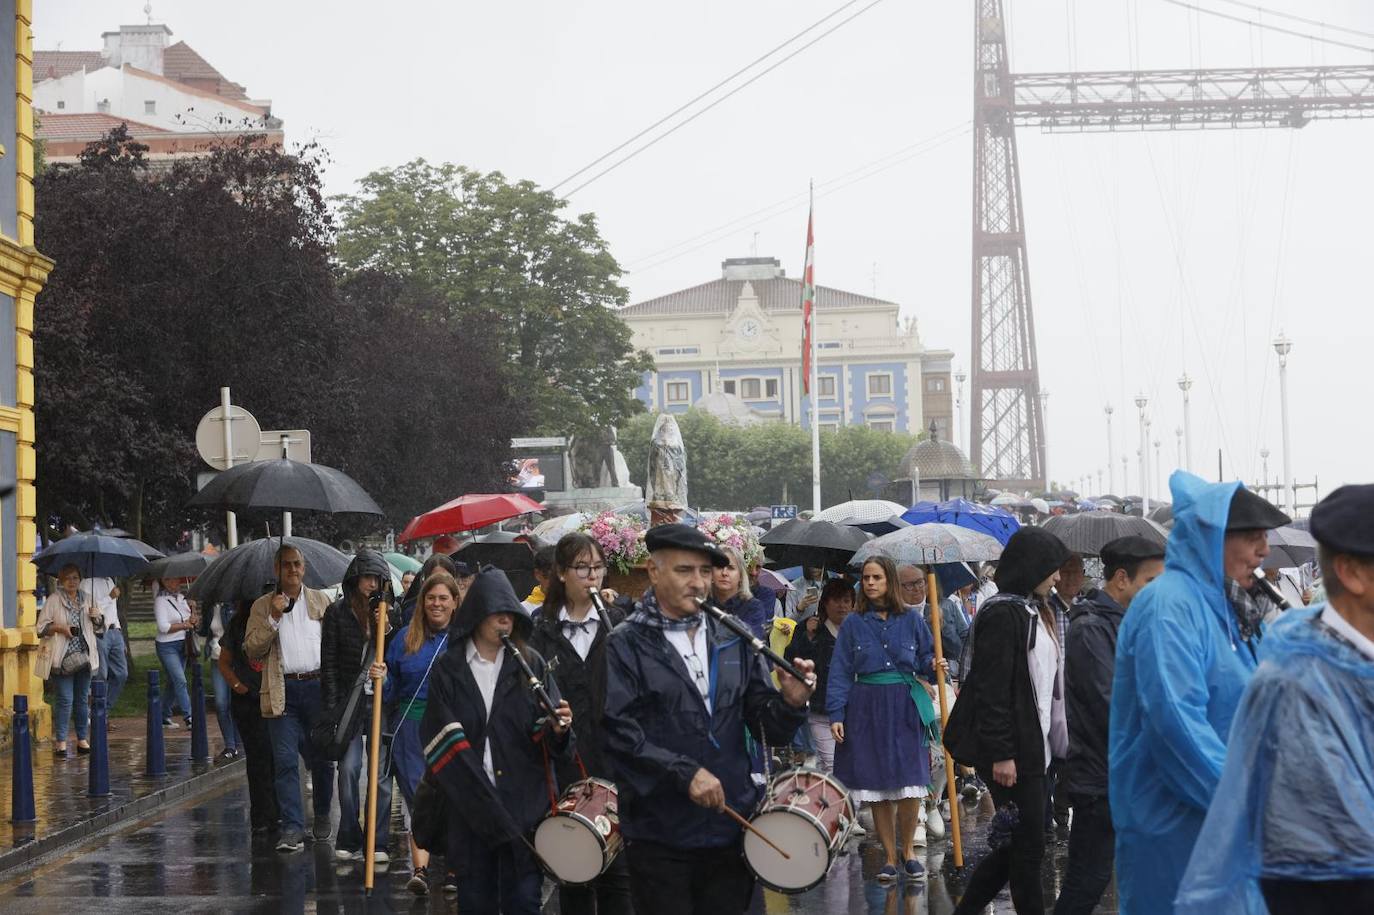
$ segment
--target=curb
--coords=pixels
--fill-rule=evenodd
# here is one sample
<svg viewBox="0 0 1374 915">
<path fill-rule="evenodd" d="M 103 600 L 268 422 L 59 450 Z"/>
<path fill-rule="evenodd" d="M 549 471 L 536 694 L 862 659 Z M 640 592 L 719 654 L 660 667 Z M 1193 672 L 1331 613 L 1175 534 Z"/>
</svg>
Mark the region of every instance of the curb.
<svg viewBox="0 0 1374 915">
<path fill-rule="evenodd" d="M 77 844 L 109 828 L 142 818 L 156 811 L 165 804 L 179 801 L 212 790 L 235 775 L 242 779 L 247 760 L 239 759 L 209 769 L 177 783 L 168 785 L 144 796 L 127 800 L 88 819 L 13 848 L 0 851 L 0 879 L 8 876 L 10 871 L 33 862 L 52 853 Z"/>
</svg>

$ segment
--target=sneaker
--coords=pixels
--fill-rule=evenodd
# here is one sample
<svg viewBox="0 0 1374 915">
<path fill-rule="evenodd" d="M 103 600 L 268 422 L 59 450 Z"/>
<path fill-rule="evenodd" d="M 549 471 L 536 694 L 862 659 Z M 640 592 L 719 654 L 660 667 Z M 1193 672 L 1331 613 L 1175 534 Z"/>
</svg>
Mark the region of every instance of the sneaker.
<svg viewBox="0 0 1374 915">
<path fill-rule="evenodd" d="M 877 879 L 880 884 L 889 884 L 895 882 L 897 878 L 897 873 L 896 868 L 890 865 L 884 865 L 879 871 L 877 875 Z"/>
<path fill-rule="evenodd" d="M 338 862 L 345 862 L 358 861 L 363 859 L 363 852 L 351 850 L 343 848 L 337 848 L 334 853 L 334 859 Z"/>
<path fill-rule="evenodd" d="M 184 719 L 185 726 L 188 730 L 192 728 L 193 721 L 192 717 L 188 715 Z"/>
<path fill-rule="evenodd" d="M 927 829 L 925 824 L 918 824 L 914 832 L 913 845 L 919 848 L 923 848 L 927 846 Z"/>
<path fill-rule="evenodd" d="M 925 869 L 919 860 L 913 859 L 908 859 L 904 865 L 904 877 L 908 880 L 919 880 L 925 878 Z"/>
<path fill-rule="evenodd" d="M 162 725 L 165 729 L 172 730 L 178 729 L 180 726 L 169 717 L 163 719 Z"/>
<path fill-rule="evenodd" d="M 447 871 L 443 880 L 442 888 L 444 893 L 449 894 L 456 894 L 458 890 L 458 881 L 455 873 L 451 871 Z"/>
<path fill-rule="evenodd" d="M 329 841 L 332 833 L 332 827 L 327 817 L 323 816 L 317 816 L 312 825 L 312 836 L 314 841 L 322 843 Z"/>
<path fill-rule="evenodd" d="M 429 892 L 427 880 L 428 874 L 427 867 L 422 866 L 415 868 L 409 880 L 406 885 L 407 890 L 417 896 L 427 896 Z"/>
<path fill-rule="evenodd" d="M 927 811 L 926 829 L 929 836 L 936 839 L 944 838 L 946 834 L 946 826 L 942 815 L 938 807 L 931 807 Z"/>
<path fill-rule="evenodd" d="M 222 761 L 231 761 L 236 758 L 237 754 L 232 748 L 226 748 L 219 754 L 218 759 Z"/>
<path fill-rule="evenodd" d="M 379 868 L 389 866 L 390 858 L 386 851 L 378 849 L 374 853 L 374 866 Z M 360 858 L 366 856 L 360 854 Z"/>
<path fill-rule="evenodd" d="M 294 832 L 282 834 L 275 847 L 276 851 L 286 853 L 293 853 L 301 851 L 304 846 L 304 836 L 299 833 Z"/>
<path fill-rule="evenodd" d="M 851 835 L 855 837 L 863 837 L 868 835 L 868 832 L 856 818 L 852 824 L 851 831 Z"/>
</svg>

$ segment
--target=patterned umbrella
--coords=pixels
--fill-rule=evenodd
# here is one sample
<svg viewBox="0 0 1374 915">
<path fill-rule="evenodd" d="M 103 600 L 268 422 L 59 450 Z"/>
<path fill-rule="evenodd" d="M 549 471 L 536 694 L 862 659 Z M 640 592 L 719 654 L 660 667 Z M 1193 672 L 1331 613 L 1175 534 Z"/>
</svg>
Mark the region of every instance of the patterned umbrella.
<svg viewBox="0 0 1374 915">
<path fill-rule="evenodd" d="M 1051 517 L 1044 525 L 1043 529 L 1058 536 L 1071 551 L 1089 555 L 1099 555 L 1102 546 L 1111 541 L 1126 536 L 1141 536 L 1161 546 L 1166 544 L 1169 535 L 1157 523 L 1135 516 L 1103 511 L 1090 511 L 1077 514 Z"/>
<path fill-rule="evenodd" d="M 901 564 L 932 564 L 997 560 L 1004 545 L 990 535 L 947 523 L 927 523 L 902 529 L 879 537 L 863 545 L 855 554 L 850 564 L 857 566 L 871 556 L 886 556 Z"/>
<path fill-rule="evenodd" d="M 853 500 L 841 503 L 826 509 L 815 515 L 811 520 L 856 526 L 887 521 L 894 515 L 900 515 L 905 511 L 905 507 L 895 502 L 885 500 L 872 499 L 868 500 Z"/>
<path fill-rule="evenodd" d="M 1021 526 L 1020 522 L 1009 512 L 1001 508 L 956 498 L 941 502 L 925 501 L 919 502 L 902 515 L 902 519 L 912 525 L 935 523 L 951 524 L 992 536 L 1004 545 Z"/>
</svg>

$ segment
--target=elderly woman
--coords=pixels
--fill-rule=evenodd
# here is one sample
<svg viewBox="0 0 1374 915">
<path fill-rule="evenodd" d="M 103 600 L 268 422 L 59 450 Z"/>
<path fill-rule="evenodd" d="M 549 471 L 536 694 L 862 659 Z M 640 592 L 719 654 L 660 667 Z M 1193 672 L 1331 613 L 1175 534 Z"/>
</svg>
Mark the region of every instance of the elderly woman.
<svg viewBox="0 0 1374 915">
<path fill-rule="evenodd" d="M 88 738 L 89 716 L 88 698 L 91 675 L 100 668 L 97 646 L 96 619 L 103 631 L 103 613 L 80 592 L 81 576 L 77 565 L 67 564 L 60 569 L 58 575 L 59 589 L 48 596 L 37 619 L 37 632 L 45 641 L 46 652 L 41 655 L 36 674 L 54 684 L 54 751 L 57 756 L 67 757 L 67 734 L 75 703 L 75 726 L 78 756 L 90 753 Z"/>
<path fill-rule="evenodd" d="M 721 551 L 729 557 L 730 562 L 727 566 L 715 568 L 712 580 L 712 596 L 716 604 L 748 625 L 753 633 L 760 639 L 767 639 L 777 599 L 770 590 L 765 594 L 756 595 L 750 588 L 746 564 L 740 551 L 730 546 L 720 546 Z"/>
</svg>

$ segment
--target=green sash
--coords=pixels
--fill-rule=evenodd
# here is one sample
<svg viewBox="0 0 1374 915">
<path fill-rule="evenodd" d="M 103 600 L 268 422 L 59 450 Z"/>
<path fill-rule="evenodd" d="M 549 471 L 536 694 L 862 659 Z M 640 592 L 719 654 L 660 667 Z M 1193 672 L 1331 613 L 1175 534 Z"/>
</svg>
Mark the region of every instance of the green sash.
<svg viewBox="0 0 1374 915">
<path fill-rule="evenodd" d="M 940 741 L 940 721 L 931 699 L 923 686 L 912 673 L 893 670 L 857 675 L 856 682 L 869 685 L 884 685 L 903 684 L 909 687 L 911 696 L 932 746 L 938 745 Z"/>
<path fill-rule="evenodd" d="M 403 716 L 405 720 L 421 721 L 427 708 L 427 700 L 421 699 L 413 699 L 404 711 Z"/>
</svg>

